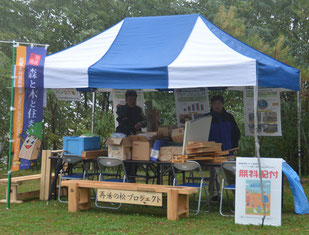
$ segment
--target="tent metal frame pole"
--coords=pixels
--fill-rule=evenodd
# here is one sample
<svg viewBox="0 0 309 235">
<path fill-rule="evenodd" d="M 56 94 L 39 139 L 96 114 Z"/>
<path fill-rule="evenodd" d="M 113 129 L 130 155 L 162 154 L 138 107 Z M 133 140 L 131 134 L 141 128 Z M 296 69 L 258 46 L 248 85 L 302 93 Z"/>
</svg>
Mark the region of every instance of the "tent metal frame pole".
<svg viewBox="0 0 309 235">
<path fill-rule="evenodd" d="M 12 147 L 13 139 L 12 141 L 13 129 L 13 122 L 14 102 L 14 89 L 15 69 L 15 56 L 16 46 L 19 46 L 15 43 L 13 43 L 12 46 L 12 58 L 11 77 L 11 96 L 10 115 L 10 129 L 9 144 L 9 148 L 8 167 L 8 181 L 7 200 L 7 209 L 11 208 L 10 207 L 10 200 L 11 184 L 11 180 L 12 172 L 11 167 Z"/>
<path fill-rule="evenodd" d="M 94 90 L 92 93 L 92 115 L 91 128 L 91 132 L 92 136 L 94 134 L 95 120 L 95 113 L 96 97 L 96 93 Z"/>
<path fill-rule="evenodd" d="M 264 194 L 262 176 L 261 164 L 260 153 L 260 146 L 258 136 L 258 109 L 257 105 L 258 99 L 258 72 L 257 74 L 257 82 L 255 87 L 254 85 L 254 129 L 255 147 L 255 151 L 258 162 L 259 174 L 260 183 L 261 191 L 261 198 L 263 206 L 263 212 L 262 225 L 263 227 L 264 223 L 266 216 L 266 210 L 264 198 Z"/>
<path fill-rule="evenodd" d="M 22 44 L 24 45 L 39 46 L 45 46 L 46 50 L 48 46 L 49 48 L 49 44 L 32 43 L 26 42 L 19 42 L 12 40 L 14 41 L 0 40 L 0 43 L 6 43 L 16 45 Z"/>
<path fill-rule="evenodd" d="M 299 76 L 300 88 L 298 92 L 297 90 L 297 122 L 298 140 L 298 174 L 301 179 L 301 162 L 302 158 L 301 149 L 301 117 L 302 119 L 301 114 L 301 73 Z"/>
</svg>

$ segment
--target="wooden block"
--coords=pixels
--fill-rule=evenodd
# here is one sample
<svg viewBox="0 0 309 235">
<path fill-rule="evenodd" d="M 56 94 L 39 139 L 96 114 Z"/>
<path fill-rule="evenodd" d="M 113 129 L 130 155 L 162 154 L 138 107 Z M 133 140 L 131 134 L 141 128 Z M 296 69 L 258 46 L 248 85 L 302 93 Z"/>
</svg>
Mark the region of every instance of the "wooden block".
<svg viewBox="0 0 309 235">
<path fill-rule="evenodd" d="M 42 150 L 41 165 L 41 172 L 40 189 L 40 195 L 39 199 L 41 200 L 45 200 L 44 196 L 45 194 L 45 181 L 46 177 L 45 173 L 46 169 L 46 162 L 47 152 L 46 150 Z"/>
<path fill-rule="evenodd" d="M 182 195 L 184 194 L 180 195 L 179 193 L 178 198 L 178 206 L 177 210 L 178 210 L 177 212 L 178 216 L 181 215 L 185 216 L 183 217 L 188 217 L 189 215 L 189 195 Z"/>
<path fill-rule="evenodd" d="M 79 199 L 79 209 L 82 210 L 89 210 L 91 206 L 90 203 L 90 188 L 80 188 L 79 191 L 80 194 Z"/>
<path fill-rule="evenodd" d="M 25 200 L 35 198 L 39 196 L 40 194 L 40 190 L 35 190 L 37 191 L 33 191 L 20 193 L 17 194 L 17 199 L 21 200 Z"/>
<path fill-rule="evenodd" d="M 214 153 L 213 156 L 215 157 L 222 156 L 230 154 L 230 152 L 228 151 L 218 151 Z"/>
<path fill-rule="evenodd" d="M 221 146 L 223 145 L 221 143 L 217 143 L 213 141 L 201 142 L 191 141 L 190 140 L 185 148 L 186 149 L 199 148 L 206 147 Z"/>
<path fill-rule="evenodd" d="M 50 158 L 52 154 L 52 152 L 51 150 L 47 150 L 46 161 L 45 179 L 44 188 L 44 200 L 48 201 L 49 192 L 51 183 L 52 171 L 51 160 Z"/>
<path fill-rule="evenodd" d="M 168 189 L 170 190 L 166 193 L 168 194 L 167 199 L 167 219 L 170 220 L 177 220 L 179 218 L 178 211 L 178 191 L 173 189 Z"/>
<path fill-rule="evenodd" d="M 91 151 L 83 151 L 81 157 L 81 158 L 86 160 L 91 159 L 95 159 L 101 156 L 108 156 L 108 151 L 106 150 L 93 150 Z"/>
<path fill-rule="evenodd" d="M 71 212 L 78 212 L 79 210 L 79 191 L 78 184 L 76 183 L 72 184 L 71 183 L 68 187 L 69 192 L 68 195 L 68 211 Z"/>
<path fill-rule="evenodd" d="M 21 203 L 24 201 L 18 200 L 17 199 L 17 187 L 21 184 L 17 184 L 13 183 L 11 185 L 10 201 L 10 203 Z M 7 203 L 7 198 L 2 200 L 1 199 L 0 203 Z M 8 188 L 8 187 L 6 187 L 6 194 L 7 196 Z"/>
<path fill-rule="evenodd" d="M 202 153 L 212 153 L 218 151 L 222 151 L 221 146 L 216 146 L 218 147 L 214 146 L 216 147 L 204 147 L 200 148 L 188 149 L 186 151 L 187 154 Z"/>
</svg>

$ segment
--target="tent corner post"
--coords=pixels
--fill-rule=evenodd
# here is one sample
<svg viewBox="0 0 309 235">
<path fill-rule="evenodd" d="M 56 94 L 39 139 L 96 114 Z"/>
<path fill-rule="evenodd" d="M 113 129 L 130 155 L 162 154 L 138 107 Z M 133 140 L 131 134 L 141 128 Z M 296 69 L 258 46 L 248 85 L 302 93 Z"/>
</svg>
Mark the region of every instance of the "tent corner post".
<svg viewBox="0 0 309 235">
<path fill-rule="evenodd" d="M 300 180 L 301 178 L 301 162 L 302 158 L 301 149 L 301 92 L 301 74 L 299 74 L 299 83 L 300 81 L 299 91 L 297 91 L 297 123 L 298 141 L 298 145 L 297 149 L 298 157 L 298 173 Z"/>
<path fill-rule="evenodd" d="M 92 136 L 94 134 L 95 120 L 95 113 L 96 97 L 96 93 L 94 90 L 92 93 L 92 112 L 91 127 L 91 132 Z"/>
</svg>

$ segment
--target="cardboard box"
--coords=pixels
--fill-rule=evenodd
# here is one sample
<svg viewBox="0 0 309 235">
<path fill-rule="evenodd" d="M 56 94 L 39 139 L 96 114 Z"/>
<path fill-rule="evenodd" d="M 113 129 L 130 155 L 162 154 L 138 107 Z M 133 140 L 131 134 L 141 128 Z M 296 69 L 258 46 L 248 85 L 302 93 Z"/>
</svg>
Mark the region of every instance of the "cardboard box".
<svg viewBox="0 0 309 235">
<path fill-rule="evenodd" d="M 133 135 L 129 136 L 129 137 L 132 142 L 132 160 L 142 160 L 149 161 L 150 159 L 151 150 L 153 145 L 154 140 L 157 138 L 157 132 L 148 132 L 143 134 L 145 134 L 145 135 Z M 147 135 L 147 137 L 145 136 L 146 135 Z"/>
<path fill-rule="evenodd" d="M 179 143 L 183 143 L 184 135 L 184 128 L 176 128 L 178 129 L 173 129 L 171 133 L 171 137 L 173 141 L 174 142 Z"/>
<path fill-rule="evenodd" d="M 132 143 L 132 160 L 141 160 L 148 161 L 150 160 L 151 148 L 150 142 L 140 141 L 135 141 L 133 142 Z"/>
<path fill-rule="evenodd" d="M 168 126 L 163 126 L 165 127 L 158 127 L 158 134 L 162 136 L 166 137 L 170 136 L 170 131 Z"/>
<path fill-rule="evenodd" d="M 132 143 L 130 139 L 131 138 L 109 138 L 106 142 L 106 143 L 108 146 L 108 156 L 118 158 L 122 160 L 131 160 L 131 151 Z"/>
<path fill-rule="evenodd" d="M 174 155 L 182 155 L 182 146 L 164 146 L 166 147 L 161 147 L 160 150 L 159 161 L 170 161 Z"/>
</svg>

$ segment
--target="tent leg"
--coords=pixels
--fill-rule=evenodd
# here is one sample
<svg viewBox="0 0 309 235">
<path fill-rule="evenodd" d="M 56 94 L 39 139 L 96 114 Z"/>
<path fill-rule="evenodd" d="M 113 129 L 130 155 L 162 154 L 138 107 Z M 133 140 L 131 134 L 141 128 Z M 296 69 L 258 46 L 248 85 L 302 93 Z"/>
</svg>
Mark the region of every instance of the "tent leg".
<svg viewBox="0 0 309 235">
<path fill-rule="evenodd" d="M 258 92 L 258 86 L 257 84 L 254 88 L 254 129 L 255 145 L 256 155 L 258 162 L 259 171 L 259 175 L 261 190 L 261 199 L 262 201 L 264 214 L 262 220 L 262 226 L 264 225 L 264 221 L 266 217 L 266 211 L 264 198 L 264 194 L 262 176 L 261 164 L 260 155 L 260 148 L 258 136 L 258 114 L 257 110 Z"/>
<path fill-rule="evenodd" d="M 298 174 L 301 180 L 301 158 L 302 160 L 301 151 L 301 102 L 300 91 L 297 91 L 297 121 L 298 139 Z"/>
<path fill-rule="evenodd" d="M 94 90 L 92 93 L 92 119 L 91 128 L 91 132 L 92 136 L 94 134 L 95 120 L 95 113 L 96 97 L 96 93 Z"/>
</svg>

